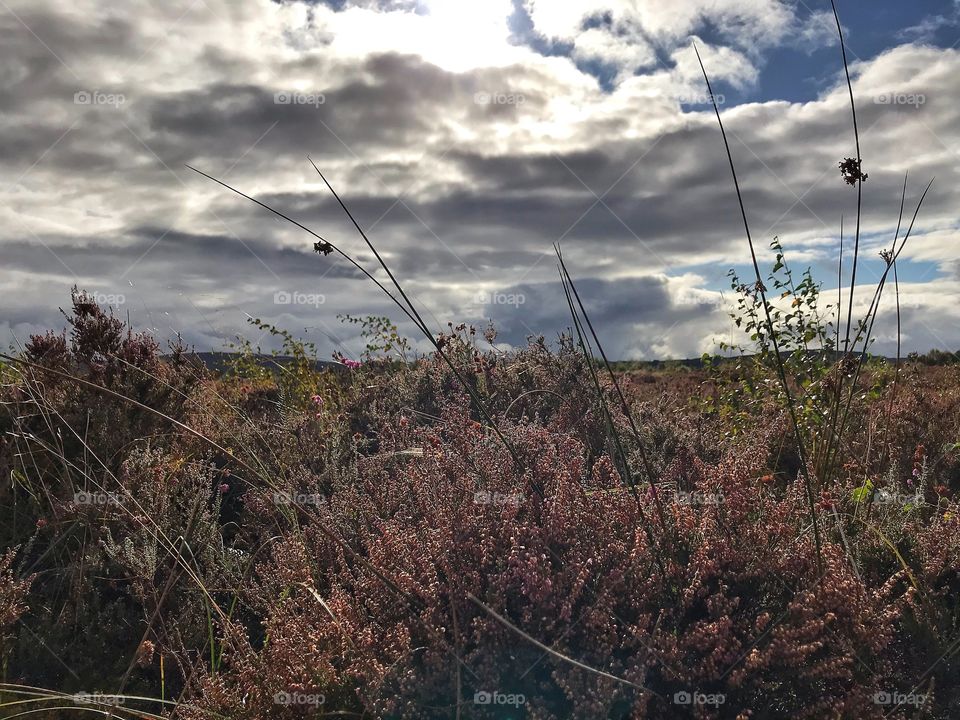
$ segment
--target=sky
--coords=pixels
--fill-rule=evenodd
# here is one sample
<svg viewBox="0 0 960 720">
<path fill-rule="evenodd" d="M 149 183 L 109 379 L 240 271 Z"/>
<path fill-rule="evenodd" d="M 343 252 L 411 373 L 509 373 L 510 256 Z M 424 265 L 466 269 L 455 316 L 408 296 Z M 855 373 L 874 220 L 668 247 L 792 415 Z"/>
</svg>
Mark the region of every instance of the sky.
<svg viewBox="0 0 960 720">
<path fill-rule="evenodd" d="M 558 243 L 609 355 L 624 359 L 697 357 L 737 338 L 731 318 L 730 267 L 749 277 L 749 250 L 725 152 L 693 47 L 696 42 L 714 85 L 763 268 L 773 264 L 768 244 L 777 236 L 796 275 L 809 267 L 834 305 L 843 217 L 844 289 L 849 283 L 858 191 L 842 181 L 837 162 L 856 153 L 848 94 L 831 6 L 819 0 L 409 0 L 107 2 L 103 0 L 0 0 L 0 345 L 22 345 L 32 333 L 63 328 L 72 285 L 80 287 L 165 343 L 176 335 L 199 350 L 222 350 L 241 337 L 267 350 L 272 342 L 247 322 L 258 317 L 317 345 L 321 356 L 357 356 L 365 343 L 338 315 L 389 315 L 424 350 L 414 328 L 380 291 L 342 258 L 313 253 L 314 238 L 187 168 L 189 163 L 309 226 L 383 279 L 372 255 L 306 158 L 316 161 L 435 331 L 454 321 L 497 326 L 501 348 L 522 346 L 531 334 L 555 339 L 570 323 L 552 246 Z M 860 128 L 865 183 L 854 315 L 864 313 L 885 265 L 878 252 L 893 242 L 905 173 L 908 218 L 929 180 L 936 178 L 898 263 L 904 351 L 960 348 L 960 121 L 960 0 L 839 2 Z M 892 354 L 897 338 L 893 293 L 887 288 L 880 309 L 873 352 Z"/>
</svg>

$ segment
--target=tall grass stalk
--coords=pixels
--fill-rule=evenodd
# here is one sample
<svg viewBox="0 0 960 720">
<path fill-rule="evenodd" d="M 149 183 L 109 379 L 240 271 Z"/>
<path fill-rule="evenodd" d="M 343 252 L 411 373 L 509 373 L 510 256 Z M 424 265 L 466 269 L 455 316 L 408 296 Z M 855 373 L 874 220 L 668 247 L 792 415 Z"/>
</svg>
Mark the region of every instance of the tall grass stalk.
<svg viewBox="0 0 960 720">
<path fill-rule="evenodd" d="M 627 419 L 636 442 L 662 528 L 665 533 L 669 533 L 662 502 L 657 485 L 657 476 L 644 446 L 644 440 L 635 421 L 631 410 L 614 371 L 608 359 L 601 343 L 568 270 L 559 247 L 555 246 L 561 272 L 565 278 L 585 322 L 596 345 L 621 405 L 621 409 Z"/>
<path fill-rule="evenodd" d="M 652 530 L 642 506 L 642 502 L 636 487 L 629 461 L 609 408 L 597 371 L 597 364 L 589 340 L 585 335 L 573 298 L 569 282 L 563 270 L 558 267 L 565 296 L 574 325 L 574 329 L 595 390 L 598 396 L 606 425 L 615 449 L 621 476 L 629 488 L 634 498 L 643 529 L 662 577 L 666 578 L 666 570 L 661 551 L 655 540 Z"/>
<path fill-rule="evenodd" d="M 756 288 L 762 302 L 768 331 L 774 351 L 778 375 L 785 396 L 785 400 L 796 438 L 799 457 L 800 472 L 804 482 L 804 488 L 812 524 L 817 555 L 818 568 L 823 571 L 823 553 L 818 519 L 811 480 L 807 464 L 807 456 L 793 397 L 786 375 L 784 362 L 770 312 L 770 307 L 763 282 L 734 162 L 728 139 L 723 125 L 716 97 L 713 92 L 711 83 L 698 49 L 694 43 L 694 49 L 703 74 L 719 126 L 734 184 L 747 239 L 756 280 Z"/>
<path fill-rule="evenodd" d="M 568 656 L 537 640 L 512 623 L 506 618 L 482 602 L 474 595 L 468 592 L 466 596 L 472 602 L 491 616 L 498 622 L 548 654 L 564 662 L 617 683 L 624 684 L 642 692 L 649 693 L 662 698 L 663 696 L 647 687 L 621 677 L 616 676 L 588 665 Z"/>
<path fill-rule="evenodd" d="M 844 239 L 844 218 L 841 214 L 840 223 L 840 231 L 838 257 L 838 296 L 836 326 L 836 339 L 834 349 L 839 351 L 840 343 L 840 330 L 841 324 L 842 302 L 843 241 Z"/>
<path fill-rule="evenodd" d="M 853 302 L 855 290 L 859 251 L 859 241 L 862 205 L 862 191 L 863 179 L 859 132 L 856 113 L 856 105 L 853 91 L 842 28 L 835 2 L 831 0 L 831 6 L 835 21 L 841 51 L 841 55 L 850 102 L 856 153 L 856 170 L 857 176 L 855 180 L 858 190 L 856 224 L 851 272 L 850 288 L 844 344 L 844 361 L 838 364 L 829 421 L 828 439 L 826 446 L 824 465 L 818 462 L 816 467 L 817 477 L 824 484 L 830 471 L 829 461 L 835 443 L 838 448 L 842 438 L 836 429 L 841 403 L 843 380 L 847 366 L 846 356 L 850 349 L 850 337 Z M 841 227 L 841 254 L 842 252 L 842 225 Z M 840 311 L 838 307 L 838 324 L 840 319 Z"/>
<path fill-rule="evenodd" d="M 845 351 L 849 343 L 858 259 L 862 206 L 862 187 L 863 183 L 860 141 L 855 103 L 845 45 L 845 41 L 835 1 L 831 0 L 831 5 L 837 29 L 850 102 L 856 150 L 857 172 L 862 174 L 857 181 L 858 194 L 857 203 L 856 226 L 854 240 L 854 250 L 852 263 L 850 293 L 848 300 L 848 310 L 845 337 Z"/>
<path fill-rule="evenodd" d="M 895 259 L 893 265 L 896 308 L 897 332 L 896 353 L 894 379 L 892 385 L 885 424 L 886 428 L 884 443 L 884 452 L 889 453 L 889 430 L 900 371 L 902 344 L 902 325 L 899 284 L 897 266 Z M 894 252 L 900 229 L 902 220 L 908 176 L 905 172 L 897 229 L 889 252 Z"/>
<path fill-rule="evenodd" d="M 303 230 L 323 243 L 348 261 L 379 288 L 414 324 L 427 339 L 470 396 L 479 413 L 509 453 L 516 466 L 522 469 L 523 465 L 516 450 L 497 425 L 480 397 L 453 363 L 433 333 L 426 324 L 396 278 L 346 205 L 310 158 L 311 163 L 321 178 L 347 215 L 390 279 L 403 301 L 398 298 L 375 277 L 355 260 L 337 246 L 303 224 L 263 202 L 202 171 L 187 165 L 190 169 L 263 208 Z M 536 483 L 532 483 L 533 490 L 542 498 L 545 491 Z"/>
<path fill-rule="evenodd" d="M 846 425 L 856 391 L 857 384 L 867 357 L 867 351 L 878 312 L 879 303 L 888 276 L 911 234 L 917 217 L 926 196 L 935 181 L 931 179 L 919 199 L 909 226 L 896 251 L 887 257 L 886 266 L 879 281 L 867 312 L 861 324 L 862 328 L 855 337 L 852 349 L 856 347 L 860 334 L 864 334 L 862 347 L 855 367 L 849 390 L 840 420 L 837 434 L 837 441 L 834 450 L 832 463 L 829 454 L 827 459 L 826 478 L 830 477 L 832 469 L 839 454 L 839 447 Z"/>
</svg>

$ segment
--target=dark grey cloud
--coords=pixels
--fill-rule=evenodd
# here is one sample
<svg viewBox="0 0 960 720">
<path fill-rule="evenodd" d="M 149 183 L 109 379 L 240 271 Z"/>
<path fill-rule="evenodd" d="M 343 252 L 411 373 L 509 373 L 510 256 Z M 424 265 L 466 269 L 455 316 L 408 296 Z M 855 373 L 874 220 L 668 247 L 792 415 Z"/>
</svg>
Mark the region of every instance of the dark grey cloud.
<svg viewBox="0 0 960 720">
<path fill-rule="evenodd" d="M 66 265 L 78 277 L 113 277 L 117 283 L 138 275 L 138 260 L 148 257 L 152 269 L 166 268 L 182 281 L 192 278 L 217 279 L 227 282 L 262 276 L 265 266 L 269 267 L 273 275 L 298 281 L 319 277 L 359 279 L 363 275 L 350 265 L 331 256 L 321 256 L 313 253 L 311 245 L 305 241 L 300 248 L 285 247 L 260 239 L 221 235 L 197 235 L 155 227 L 134 228 L 127 236 L 108 243 L 99 240 L 56 237 L 18 239 L 4 239 L 3 244 L 5 269 L 34 274 L 63 274 Z"/>
<path fill-rule="evenodd" d="M 722 312 L 710 302 L 680 302 L 670 293 L 666 277 L 647 276 L 620 280 L 606 280 L 589 278 L 574 281 L 591 319 L 598 320 L 597 329 L 605 350 L 616 357 L 659 357 L 663 346 L 675 342 L 674 331 L 678 326 L 691 325 L 702 328 L 722 324 Z M 515 345 L 523 344 L 528 337 L 542 335 L 551 340 L 561 333 L 572 333 L 572 322 L 560 281 L 544 283 L 526 283 L 477 294 L 473 304 L 477 308 L 470 317 L 478 322 L 492 320 L 499 331 L 498 340 Z M 697 355 L 698 347 L 695 341 L 676 344 L 678 352 L 690 356 Z"/>
</svg>

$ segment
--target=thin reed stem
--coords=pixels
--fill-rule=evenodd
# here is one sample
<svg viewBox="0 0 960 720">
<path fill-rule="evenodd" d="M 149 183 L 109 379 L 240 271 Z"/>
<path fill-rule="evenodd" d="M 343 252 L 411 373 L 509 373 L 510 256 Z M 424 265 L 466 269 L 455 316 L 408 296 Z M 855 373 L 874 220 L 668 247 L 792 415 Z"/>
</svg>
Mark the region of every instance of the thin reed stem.
<svg viewBox="0 0 960 720">
<path fill-rule="evenodd" d="M 616 392 L 623 412 L 628 421 L 637 444 L 648 482 L 655 504 L 663 532 L 669 532 L 662 503 L 656 483 L 657 478 L 645 448 L 643 439 L 633 417 L 631 410 L 619 383 L 577 290 L 564 261 L 559 246 L 554 246 L 561 270 L 570 288 L 585 322 L 597 347 Z"/>
<path fill-rule="evenodd" d="M 862 206 L 862 188 L 864 176 L 862 172 L 862 161 L 856 107 L 842 29 L 836 6 L 835 0 L 831 0 L 831 4 L 839 38 L 842 58 L 850 101 L 856 150 L 856 171 L 859 175 L 856 181 L 858 190 L 856 224 L 851 275 L 850 295 L 848 299 L 848 310 L 845 337 L 845 351 L 849 344 L 858 259 Z"/>
<path fill-rule="evenodd" d="M 767 327 L 774 351 L 778 373 L 796 438 L 800 463 L 800 471 L 804 481 L 804 487 L 813 527 L 818 566 L 822 571 L 823 565 L 822 545 L 811 480 L 808 472 L 806 451 L 798 420 L 792 393 L 786 377 L 785 368 L 764 287 L 754 245 L 732 154 L 711 83 L 698 49 L 694 43 L 694 49 L 700 65 L 715 112 L 725 148 L 736 192 L 756 278 L 756 287 L 763 305 Z"/>
<path fill-rule="evenodd" d="M 328 246 L 362 272 L 364 276 L 370 280 L 403 312 L 426 337 L 470 396 L 479 413 L 507 450 L 515 464 L 522 469 L 523 465 L 516 450 L 496 424 L 486 407 L 473 388 L 455 366 L 432 333 L 393 274 L 345 204 L 311 159 L 311 163 L 372 251 L 402 298 L 403 302 L 399 299 L 375 277 L 355 260 L 334 244 L 303 224 L 257 199 L 204 172 L 187 165 L 188 168 L 228 189 L 298 227 Z M 542 498 L 545 492 L 537 483 L 532 483 L 533 490 Z"/>
</svg>

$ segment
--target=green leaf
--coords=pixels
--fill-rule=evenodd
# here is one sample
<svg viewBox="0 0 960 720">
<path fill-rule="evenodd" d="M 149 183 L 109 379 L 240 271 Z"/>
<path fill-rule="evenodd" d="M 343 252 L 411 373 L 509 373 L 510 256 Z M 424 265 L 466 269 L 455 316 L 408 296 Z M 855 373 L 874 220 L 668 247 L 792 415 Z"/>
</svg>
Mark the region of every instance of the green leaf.
<svg viewBox="0 0 960 720">
<path fill-rule="evenodd" d="M 869 498 L 873 490 L 873 484 L 870 480 L 866 480 L 863 486 L 860 487 L 853 490 L 851 496 L 853 501 L 858 503 L 867 501 Z"/>
</svg>

